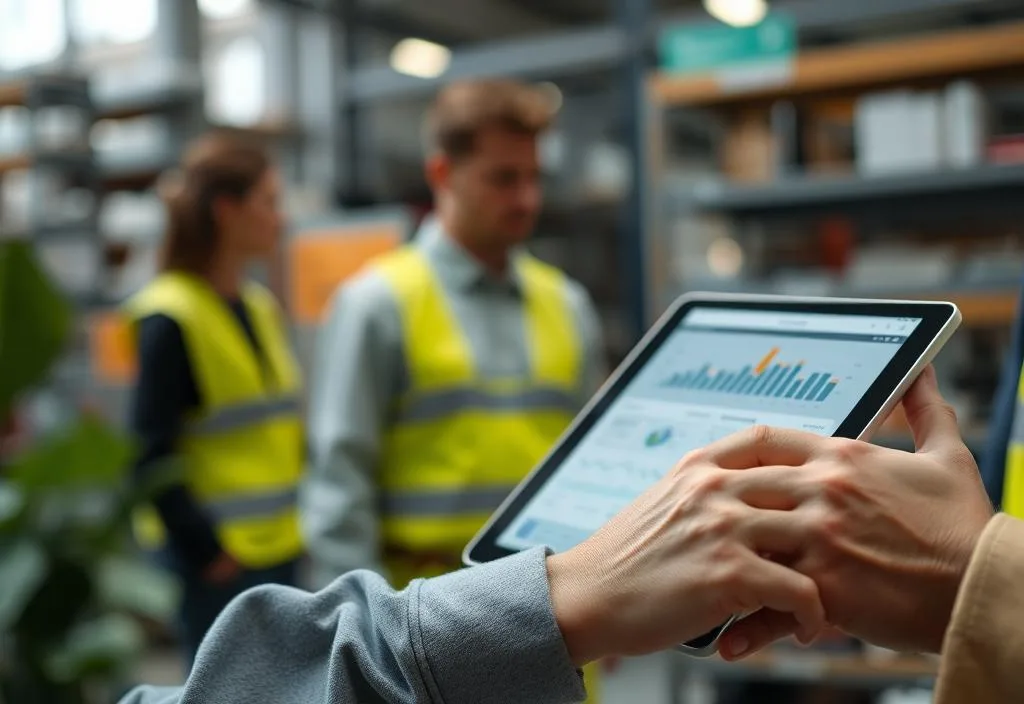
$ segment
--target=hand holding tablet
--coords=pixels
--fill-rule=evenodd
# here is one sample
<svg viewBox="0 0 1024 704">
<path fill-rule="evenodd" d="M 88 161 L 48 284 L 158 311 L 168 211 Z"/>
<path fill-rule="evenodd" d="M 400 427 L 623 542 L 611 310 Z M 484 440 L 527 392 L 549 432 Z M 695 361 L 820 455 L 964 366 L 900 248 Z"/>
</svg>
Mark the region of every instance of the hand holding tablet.
<svg viewBox="0 0 1024 704">
<path fill-rule="evenodd" d="M 681 298 L 654 327 L 581 414 L 552 451 L 504 503 L 465 551 L 467 564 L 486 562 L 541 543 L 560 553 L 584 541 L 661 478 L 687 453 L 750 426 L 765 425 L 849 438 L 868 438 L 959 325 L 961 315 L 950 303 L 695 295 Z M 679 648 L 694 655 L 711 655 L 726 624 Z"/>
</svg>

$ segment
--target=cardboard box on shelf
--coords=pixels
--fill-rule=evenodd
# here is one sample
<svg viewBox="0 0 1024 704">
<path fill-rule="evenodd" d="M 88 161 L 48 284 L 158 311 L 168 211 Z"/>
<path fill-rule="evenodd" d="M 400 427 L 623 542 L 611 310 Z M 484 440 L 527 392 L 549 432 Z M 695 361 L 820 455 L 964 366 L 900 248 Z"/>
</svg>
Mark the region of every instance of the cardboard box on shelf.
<svg viewBox="0 0 1024 704">
<path fill-rule="evenodd" d="M 777 147 L 768 117 L 758 112 L 751 112 L 740 115 L 729 127 L 722 145 L 721 159 L 723 171 L 730 180 L 745 183 L 765 183 L 773 180 L 776 173 L 776 161 Z"/>
</svg>

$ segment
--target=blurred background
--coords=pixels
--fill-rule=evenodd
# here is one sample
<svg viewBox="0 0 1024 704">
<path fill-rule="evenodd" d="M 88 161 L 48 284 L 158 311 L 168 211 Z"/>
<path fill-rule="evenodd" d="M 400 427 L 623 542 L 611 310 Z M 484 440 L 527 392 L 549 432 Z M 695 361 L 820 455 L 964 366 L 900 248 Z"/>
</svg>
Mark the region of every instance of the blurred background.
<svg viewBox="0 0 1024 704">
<path fill-rule="evenodd" d="M 27 445 L 83 411 L 114 429 L 123 428 L 133 369 L 114 310 L 155 275 L 165 216 L 157 188 L 189 140 L 214 127 L 257 141 L 270 150 L 285 179 L 286 244 L 279 264 L 256 272 L 283 300 L 300 360 L 306 365 L 329 294 L 368 258 L 408 239 L 433 203 L 423 175 L 421 117 L 439 86 L 479 75 L 512 76 L 537 84 L 561 109 L 541 144 L 545 202 L 530 249 L 585 284 L 601 316 L 606 359 L 615 366 L 676 295 L 693 290 L 944 299 L 960 305 L 966 324 L 937 361 L 941 385 L 956 407 L 970 448 L 980 453 L 1024 269 L 1024 3 L 1014 0 L 212 0 L 0 0 L 0 239 L 29 242 L 45 273 L 70 307 L 67 337 L 52 369 L 19 398 L 5 430 L 6 448 Z M 839 636 L 813 650 L 778 648 L 742 666 L 667 656 L 626 665 L 607 683 L 606 700 L 702 702 L 929 702 L 934 660 L 880 652 Z M 181 681 L 181 668 L 158 603 L 141 619 L 144 647 L 125 659 L 116 683 Z M 26 301 L 1 297 L 0 346 L 14 333 L 12 311 Z M 897 417 L 877 442 L 909 449 L 911 440 Z"/>
</svg>

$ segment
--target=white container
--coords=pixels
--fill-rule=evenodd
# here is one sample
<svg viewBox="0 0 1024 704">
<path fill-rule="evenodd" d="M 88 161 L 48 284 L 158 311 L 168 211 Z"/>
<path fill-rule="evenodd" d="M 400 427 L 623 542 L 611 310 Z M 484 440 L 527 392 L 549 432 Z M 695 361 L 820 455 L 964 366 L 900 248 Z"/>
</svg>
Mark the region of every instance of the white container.
<svg viewBox="0 0 1024 704">
<path fill-rule="evenodd" d="M 943 97 L 944 121 L 944 161 L 950 166 L 960 168 L 972 167 L 983 162 L 987 135 L 987 122 L 985 102 L 983 94 L 979 87 L 971 81 L 961 80 L 950 84 L 946 89 Z"/>
</svg>

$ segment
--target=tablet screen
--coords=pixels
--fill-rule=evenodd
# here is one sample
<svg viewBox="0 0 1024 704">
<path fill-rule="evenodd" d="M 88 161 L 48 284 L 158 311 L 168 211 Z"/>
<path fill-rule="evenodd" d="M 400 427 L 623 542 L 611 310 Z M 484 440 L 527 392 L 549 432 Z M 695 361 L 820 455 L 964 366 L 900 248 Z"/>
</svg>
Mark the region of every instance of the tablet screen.
<svg viewBox="0 0 1024 704">
<path fill-rule="evenodd" d="M 560 553 L 583 541 L 666 473 L 686 453 L 742 429 L 760 424 L 832 435 L 923 319 L 919 318 L 782 312 L 767 310 L 743 310 L 696 306 L 690 311 L 550 477 L 496 540 L 505 549 L 519 550 L 543 544 Z"/>
</svg>

